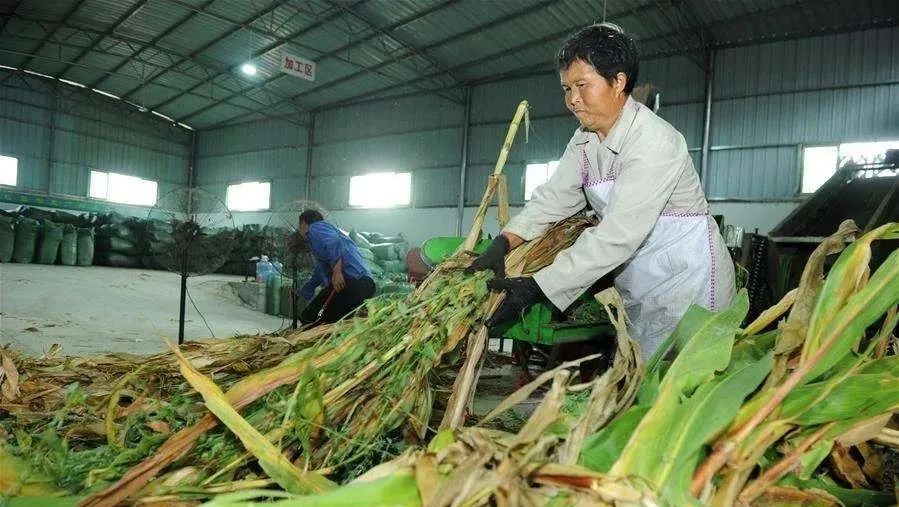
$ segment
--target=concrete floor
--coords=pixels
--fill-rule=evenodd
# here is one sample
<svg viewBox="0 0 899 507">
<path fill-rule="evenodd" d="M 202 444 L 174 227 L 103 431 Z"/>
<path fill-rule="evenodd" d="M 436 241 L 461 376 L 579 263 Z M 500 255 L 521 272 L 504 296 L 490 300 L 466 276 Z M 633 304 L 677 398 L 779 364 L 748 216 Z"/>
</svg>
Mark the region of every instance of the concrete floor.
<svg viewBox="0 0 899 507">
<path fill-rule="evenodd" d="M 8 344 L 32 354 L 40 354 L 56 342 L 63 346 L 63 353 L 69 355 L 89 355 L 109 352 L 154 353 L 165 349 L 163 337 L 177 342 L 180 277 L 170 272 L 93 266 L 79 267 L 8 263 L 0 265 L 0 346 Z M 218 338 L 275 331 L 290 323 L 281 319 L 253 310 L 242 303 L 227 282 L 242 280 L 240 276 L 222 275 L 188 278 L 188 290 L 214 333 Z M 185 340 L 209 338 L 211 334 L 188 299 L 185 329 Z"/>
</svg>

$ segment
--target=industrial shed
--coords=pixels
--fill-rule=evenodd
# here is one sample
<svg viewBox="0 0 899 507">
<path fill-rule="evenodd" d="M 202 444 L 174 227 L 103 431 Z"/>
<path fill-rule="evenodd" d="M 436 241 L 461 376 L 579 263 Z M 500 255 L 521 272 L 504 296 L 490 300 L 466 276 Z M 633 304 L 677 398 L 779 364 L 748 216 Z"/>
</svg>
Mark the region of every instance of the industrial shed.
<svg viewBox="0 0 899 507">
<path fill-rule="evenodd" d="M 0 498 L 59 497 L 86 505 L 214 501 L 219 492 L 270 490 L 233 501 L 339 502 L 364 472 L 391 459 L 401 471 L 373 483 L 377 494 L 356 496 L 353 505 L 540 505 L 565 498 L 578 505 L 683 505 L 686 500 L 712 505 L 778 505 L 787 498 L 817 505 L 889 505 L 896 497 L 899 398 L 861 402 L 860 391 L 899 392 L 895 327 L 899 206 L 899 3 L 881 0 L 0 0 L 0 436 L 0 466 L 13 470 L 8 488 L 0 471 Z M 729 396 L 742 401 L 691 450 L 660 457 L 634 410 L 699 415 L 686 405 L 663 409 L 659 398 L 633 398 L 646 379 L 697 364 L 698 382 L 720 387 L 745 357 L 754 353 L 763 376 Z M 643 229 L 644 198 L 591 200 L 588 186 L 618 179 L 651 188 L 656 178 L 627 179 L 603 151 L 620 133 L 629 108 L 678 133 L 684 172 L 670 183 L 692 187 L 699 210 L 680 208 L 670 190 Z M 659 299 L 622 284 L 656 268 L 634 261 L 658 234 L 666 217 L 706 217 L 712 296 L 684 300 L 665 328 L 645 309 Z M 572 61 L 559 65 L 559 49 L 590 24 L 633 41 L 639 55 L 638 90 L 623 92 L 605 131 L 572 112 L 584 103 L 605 115 L 606 99 L 573 98 Z M 858 383 L 830 388 L 790 418 L 790 431 L 758 444 L 771 451 L 763 458 L 746 449 L 740 470 L 720 448 L 764 428 L 739 426 L 764 400 L 858 373 Z M 140 413 L 149 430 L 133 430 L 140 397 L 209 406 L 219 433 L 129 482 L 169 435 L 199 422 L 200 412 Z M 487 417 L 496 428 L 520 437 L 545 417 L 550 407 L 578 407 L 568 436 L 540 451 L 493 440 L 493 455 L 473 444 L 471 425 L 498 406 L 512 411 Z M 229 393 L 241 379 L 262 377 L 299 354 L 320 358 L 319 377 L 305 369 L 250 400 L 227 399 L 234 412 L 219 412 L 203 375 Z M 684 328 L 714 323 L 732 345 L 717 360 L 690 349 Z M 688 274 L 689 251 L 665 250 L 654 288 Z M 829 314 L 854 322 L 855 344 L 825 345 Z M 627 65 L 609 75 L 578 55 L 602 90 L 635 78 Z M 426 444 L 449 427 L 465 452 L 429 455 Z M 854 417 L 810 413 L 828 397 L 855 400 Z M 578 210 L 560 211 L 564 184 L 582 177 Z M 587 147 L 574 180 L 554 171 L 575 171 L 565 146 L 600 146 L 597 160 Z M 62 439 L 34 444 L 11 436 L 63 428 Z M 695 472 L 693 482 L 650 464 L 670 459 Z M 307 392 L 322 396 L 320 413 L 297 415 Z M 531 450 L 552 466 L 544 475 L 520 462 Z M 284 419 L 277 449 L 257 441 Z M 463 477 L 451 476 L 479 451 L 484 461 Z M 643 339 L 642 321 L 664 328 L 658 340 Z M 515 389 L 541 377 L 546 385 L 506 400 Z M 868 276 L 839 269 L 840 262 L 870 265 Z M 677 385 L 682 405 L 704 389 Z M 368 352 L 328 360 L 350 343 Z M 635 154 L 655 153 L 662 137 L 651 137 Z M 583 259 L 587 241 L 609 265 Z M 628 477 L 623 494 L 602 477 Z M 461 270 L 472 266 L 494 269 L 495 278 Z M 388 414 L 373 426 L 360 409 Z M 528 473 L 492 476 L 511 464 Z M 828 299 L 839 283 L 851 297 Z M 627 445 L 605 444 L 635 431 Z M 734 294 L 715 299 L 717 282 Z M 614 285 L 619 297 L 593 295 Z M 678 425 L 647 416 L 645 425 Z"/>
</svg>

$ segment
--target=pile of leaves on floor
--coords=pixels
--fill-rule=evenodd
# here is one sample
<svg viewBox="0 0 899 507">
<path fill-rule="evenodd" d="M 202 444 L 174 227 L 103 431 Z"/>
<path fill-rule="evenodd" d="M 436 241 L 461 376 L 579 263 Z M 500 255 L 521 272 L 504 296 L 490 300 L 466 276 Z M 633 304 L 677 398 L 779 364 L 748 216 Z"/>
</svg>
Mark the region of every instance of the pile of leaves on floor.
<svg viewBox="0 0 899 507">
<path fill-rule="evenodd" d="M 399 454 L 408 443 L 424 442 L 431 416 L 447 396 L 432 380 L 441 377 L 440 367 L 458 358 L 458 346 L 498 304 L 500 296 L 490 294 L 486 287 L 487 273 L 471 276 L 460 273 L 472 257 L 462 253 L 436 270 L 413 294 L 372 299 L 360 315 L 332 325 L 278 337 L 250 337 L 186 345 L 171 352 L 148 357 L 118 355 L 89 358 L 60 357 L 54 350 L 40 358 L 26 358 L 9 349 L 2 352 L 0 428 L 4 440 L 0 484 L 3 495 L 74 495 L 88 505 L 114 505 L 121 502 L 205 499 L 222 492 L 276 486 L 293 493 L 322 493 Z M 557 224 L 542 237 L 517 249 L 506 261 L 511 273 L 531 274 L 550 263 L 558 252 L 570 245 L 591 221 L 579 216 Z"/>
<path fill-rule="evenodd" d="M 899 359 L 895 334 L 899 296 L 899 250 L 894 251 L 873 271 L 869 265 L 873 242 L 899 238 L 899 224 L 888 224 L 862 235 L 849 221 L 812 253 L 798 287 L 754 321 L 744 325 L 749 303 L 742 290 L 731 307 L 716 313 L 692 306 L 660 350 L 643 366 L 639 347 L 628 337 L 622 299 L 612 289 L 597 296 L 618 332 L 617 349 L 610 369 L 588 383 L 578 383 L 569 370 L 590 356 L 545 373 L 511 396 L 475 427 L 446 423 L 457 409 L 449 398 L 440 430 L 431 433 L 427 421 L 440 414 L 439 389 L 429 382 L 469 335 L 468 360 L 473 358 L 470 335 L 482 334 L 481 321 L 501 300 L 484 289 L 485 275 L 466 277 L 457 272 L 464 259 L 454 259 L 408 299 L 384 301 L 368 310 L 368 316 L 338 324 L 280 363 L 228 383 L 229 370 L 216 371 L 177 350 L 160 361 L 174 379 L 174 363 L 187 383 L 178 382 L 165 399 L 143 397 L 127 378 L 94 387 L 93 395 L 69 382 L 53 409 L 29 418 L 29 407 L 3 417 L 7 462 L 24 494 L 90 494 L 81 505 L 186 501 L 227 507 L 265 501 L 284 506 L 403 505 L 896 505 L 895 450 L 899 443 L 895 413 L 899 408 Z M 509 255 L 510 272 L 532 272 L 552 259 L 563 242 L 551 235 Z M 518 432 L 499 431 L 485 426 L 550 381 L 552 386 Z M 28 373 L 9 383 L 17 358 L 4 355 L 3 397 L 26 383 Z M 577 228 L 567 228 L 560 238 L 576 237 Z M 839 252 L 825 278 L 823 267 Z M 107 443 L 95 445 L 100 433 Z"/>
</svg>

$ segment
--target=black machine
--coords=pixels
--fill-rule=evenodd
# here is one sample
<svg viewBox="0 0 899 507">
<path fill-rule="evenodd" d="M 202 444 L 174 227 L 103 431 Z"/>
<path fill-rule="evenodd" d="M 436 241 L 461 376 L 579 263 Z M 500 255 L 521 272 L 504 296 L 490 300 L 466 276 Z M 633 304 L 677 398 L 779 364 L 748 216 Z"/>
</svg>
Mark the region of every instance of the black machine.
<svg viewBox="0 0 899 507">
<path fill-rule="evenodd" d="M 899 150 L 889 150 L 883 162 L 866 164 L 848 164 L 840 168 L 828 181 L 770 232 L 770 242 L 759 241 L 751 250 L 751 256 L 757 262 L 750 262 L 750 280 L 762 274 L 752 272 L 764 269 L 769 284 L 770 296 L 775 301 L 781 297 L 791 288 L 797 285 L 803 268 L 812 250 L 826 237 L 834 233 L 844 220 L 852 219 L 863 233 L 889 222 L 899 221 Z M 874 246 L 871 268 L 876 269 L 888 253 L 897 248 L 897 241 L 882 241 Z"/>
</svg>

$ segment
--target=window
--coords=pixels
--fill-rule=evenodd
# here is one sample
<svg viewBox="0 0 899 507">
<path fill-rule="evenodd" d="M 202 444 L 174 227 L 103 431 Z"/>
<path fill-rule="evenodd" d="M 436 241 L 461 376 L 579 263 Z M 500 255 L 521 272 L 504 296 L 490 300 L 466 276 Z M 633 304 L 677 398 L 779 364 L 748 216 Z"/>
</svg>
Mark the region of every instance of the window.
<svg viewBox="0 0 899 507">
<path fill-rule="evenodd" d="M 382 172 L 384 173 L 372 173 L 351 177 L 350 182 L 349 205 L 357 207 L 380 208 L 409 205 L 411 201 L 411 173 Z"/>
<path fill-rule="evenodd" d="M 0 156 L 0 185 L 6 185 L 15 186 L 17 183 L 17 165 L 18 161 L 17 158 L 5 156 Z"/>
<path fill-rule="evenodd" d="M 819 146 L 817 147 L 808 147 L 803 149 L 802 193 L 813 193 L 831 177 L 835 172 L 837 168 L 838 156 L 838 146 Z"/>
<path fill-rule="evenodd" d="M 111 172 L 91 171 L 89 187 L 89 197 L 107 200 L 113 202 L 128 204 L 151 206 L 156 204 L 158 196 L 158 186 L 157 182 L 126 175 Z"/>
<path fill-rule="evenodd" d="M 229 209 L 233 211 L 254 211 L 270 209 L 270 182 L 246 182 L 244 183 L 229 185 L 227 189 L 226 202 Z"/>
<path fill-rule="evenodd" d="M 879 142 L 844 143 L 839 145 L 808 147 L 803 149 L 802 193 L 813 193 L 822 185 L 836 172 L 837 168 L 849 164 L 872 164 L 882 162 L 888 149 L 899 149 L 899 141 L 885 141 Z M 890 172 L 881 172 L 880 175 L 887 176 L 892 174 Z"/>
<path fill-rule="evenodd" d="M 528 164 L 526 167 L 525 178 L 525 189 L 524 196 L 525 200 L 530 200 L 532 194 L 535 189 L 547 181 L 555 171 L 560 161 L 556 160 L 545 163 Z"/>
</svg>

